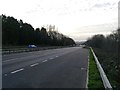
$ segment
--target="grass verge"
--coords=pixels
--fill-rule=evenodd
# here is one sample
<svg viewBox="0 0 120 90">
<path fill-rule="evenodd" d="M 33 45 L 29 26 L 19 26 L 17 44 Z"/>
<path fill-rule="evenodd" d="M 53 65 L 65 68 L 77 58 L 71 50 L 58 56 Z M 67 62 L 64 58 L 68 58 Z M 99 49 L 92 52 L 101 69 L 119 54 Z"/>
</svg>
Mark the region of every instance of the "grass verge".
<svg viewBox="0 0 120 90">
<path fill-rule="evenodd" d="M 116 52 L 112 52 L 104 50 L 105 49 L 94 48 L 94 52 L 95 52 L 97 57 L 99 58 L 99 62 L 101 63 L 102 67 L 104 70 L 112 86 L 113 90 L 115 89 L 116 90 L 120 90 L 120 53 Z"/>
<path fill-rule="evenodd" d="M 93 55 L 91 50 L 89 50 L 89 77 L 88 84 L 88 88 L 104 88 L 102 80 L 100 76 L 100 74 L 97 68 L 97 66 Z"/>
</svg>

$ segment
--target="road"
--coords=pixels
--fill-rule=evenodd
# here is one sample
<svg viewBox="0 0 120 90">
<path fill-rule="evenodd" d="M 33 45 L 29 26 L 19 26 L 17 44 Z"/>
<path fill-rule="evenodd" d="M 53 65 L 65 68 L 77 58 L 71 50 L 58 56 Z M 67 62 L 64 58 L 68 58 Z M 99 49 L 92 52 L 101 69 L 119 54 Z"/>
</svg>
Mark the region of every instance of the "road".
<svg viewBox="0 0 120 90">
<path fill-rule="evenodd" d="M 18 53 L 14 54 L 7 55 L 3 55 L 2 66 L 2 84 L 3 88 L 84 88 L 86 87 L 87 77 L 88 56 L 88 50 L 80 47 L 71 47 L 69 48 L 55 49 L 39 51 L 31 52 Z"/>
</svg>

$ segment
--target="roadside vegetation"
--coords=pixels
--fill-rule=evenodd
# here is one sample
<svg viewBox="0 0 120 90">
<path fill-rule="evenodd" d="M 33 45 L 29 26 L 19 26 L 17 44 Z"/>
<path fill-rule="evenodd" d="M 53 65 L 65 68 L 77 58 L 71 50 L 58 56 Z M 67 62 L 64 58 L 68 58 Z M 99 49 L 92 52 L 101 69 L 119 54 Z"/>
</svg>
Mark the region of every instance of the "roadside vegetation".
<svg viewBox="0 0 120 90">
<path fill-rule="evenodd" d="M 60 33 L 55 29 L 55 25 L 49 25 L 48 28 L 44 27 L 42 27 L 34 29 L 31 24 L 25 23 L 21 20 L 18 20 L 11 16 L 9 16 L 1 15 L 0 17 L 2 17 L 2 41 L 3 47 L 10 46 L 22 46 L 31 45 L 29 44 L 33 45 L 42 46 L 40 45 L 47 46 L 45 45 L 50 46 L 67 46 L 74 45 L 75 43 L 73 39 L 66 36 Z"/>
<path fill-rule="evenodd" d="M 91 38 L 88 39 L 84 44 L 93 48 L 95 53 L 96 53 L 97 58 L 98 56 L 99 61 L 105 72 L 113 88 L 114 89 L 115 89 L 119 90 L 120 88 L 120 29 L 119 29 L 115 31 L 109 35 L 105 37 L 104 35 L 96 35 Z"/>
<path fill-rule="evenodd" d="M 119 75 L 120 72 L 117 66 L 118 65 L 119 67 L 120 64 L 118 62 L 118 58 L 117 60 L 118 56 L 116 53 L 111 52 L 107 52 L 103 50 L 95 48 L 94 49 L 94 50 L 96 54 L 99 59 L 102 66 L 110 82 L 112 86 L 115 90 L 120 90 L 120 73 Z M 120 58 L 120 55 L 119 56 Z"/>
<path fill-rule="evenodd" d="M 88 84 L 88 88 L 104 88 L 101 77 L 100 76 L 99 71 L 98 71 L 96 63 L 93 55 L 90 49 L 89 52 L 89 75 Z"/>
</svg>

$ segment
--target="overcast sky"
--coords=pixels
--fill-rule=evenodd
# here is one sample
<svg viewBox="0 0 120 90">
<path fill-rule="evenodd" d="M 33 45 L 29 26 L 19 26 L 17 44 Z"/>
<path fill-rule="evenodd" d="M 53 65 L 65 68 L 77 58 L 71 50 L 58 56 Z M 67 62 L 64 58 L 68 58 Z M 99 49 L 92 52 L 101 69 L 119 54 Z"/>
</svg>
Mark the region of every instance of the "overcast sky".
<svg viewBox="0 0 120 90">
<path fill-rule="evenodd" d="M 40 27 L 44 25 L 50 25 L 48 24 L 55 25 L 57 28 L 58 26 L 58 31 L 73 38 L 73 39 L 77 41 L 84 40 L 91 36 L 99 33 L 102 34 L 108 34 L 114 30 L 116 30 L 118 26 L 118 1 L 120 0 L 1 0 L 0 3 L 0 14 L 4 14 L 8 16 L 12 16 L 18 19 L 18 20 L 21 19 L 25 22 L 29 23 L 35 28 Z"/>
</svg>

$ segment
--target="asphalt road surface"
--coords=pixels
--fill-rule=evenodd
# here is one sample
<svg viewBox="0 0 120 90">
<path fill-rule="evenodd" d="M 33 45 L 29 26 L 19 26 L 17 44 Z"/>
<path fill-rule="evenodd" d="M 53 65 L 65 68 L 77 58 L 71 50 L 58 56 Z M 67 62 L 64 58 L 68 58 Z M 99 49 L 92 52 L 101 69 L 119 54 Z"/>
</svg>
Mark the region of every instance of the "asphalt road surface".
<svg viewBox="0 0 120 90">
<path fill-rule="evenodd" d="M 87 79 L 87 75 L 88 57 L 88 50 L 80 47 L 72 47 L 68 48 L 55 49 L 40 51 L 30 52 L 18 53 L 14 54 L 6 55 L 3 56 L 2 65 L 2 84 L 3 88 L 86 88 Z"/>
</svg>

